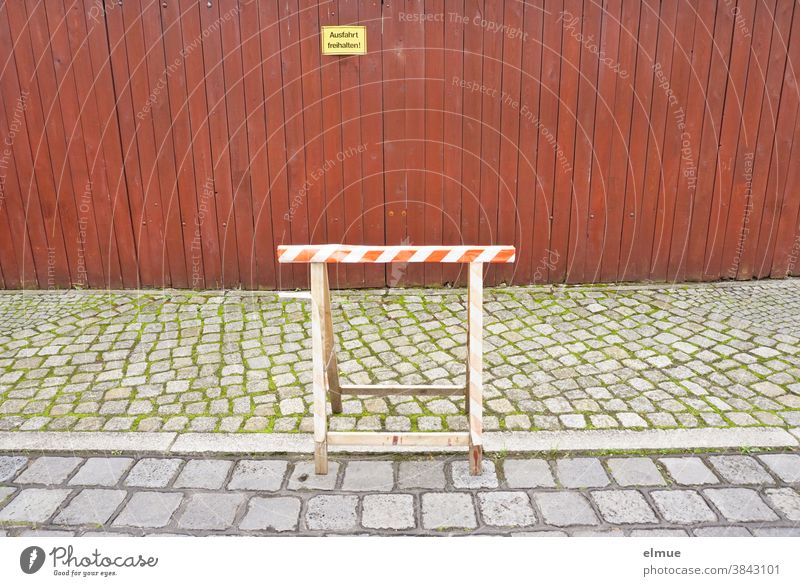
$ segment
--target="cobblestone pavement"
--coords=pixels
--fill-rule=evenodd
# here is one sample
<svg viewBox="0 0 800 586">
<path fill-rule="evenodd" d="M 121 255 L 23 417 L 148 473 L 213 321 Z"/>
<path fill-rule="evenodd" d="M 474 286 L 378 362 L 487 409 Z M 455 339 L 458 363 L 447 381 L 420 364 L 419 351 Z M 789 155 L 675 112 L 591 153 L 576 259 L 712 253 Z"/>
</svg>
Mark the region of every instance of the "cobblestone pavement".
<svg viewBox="0 0 800 586">
<path fill-rule="evenodd" d="M 465 456 L 426 458 L 335 459 L 327 476 L 315 476 L 311 459 L 253 459 L 137 457 L 0 456 L 0 534 L 11 536 L 47 535 L 146 534 L 407 534 L 434 535 L 494 534 L 736 536 L 800 535 L 800 455 L 788 453 L 749 455 L 729 453 L 696 455 L 580 457 L 552 459 L 511 456 L 484 462 L 483 476 L 469 477 Z"/>
<path fill-rule="evenodd" d="M 797 280 L 772 282 L 652 288 L 512 288 L 487 290 L 485 305 L 485 429 L 503 430 L 800 426 L 800 291 Z M 0 293 L 0 430 L 89 430 L 290 432 L 311 430 L 309 302 L 268 293 L 104 292 Z M 334 315 L 341 373 L 345 382 L 419 384 L 464 381 L 464 291 L 439 289 L 424 294 L 420 291 L 334 291 Z M 407 397 L 351 398 L 344 401 L 344 413 L 331 419 L 332 430 L 464 430 L 463 398 Z"/>
</svg>

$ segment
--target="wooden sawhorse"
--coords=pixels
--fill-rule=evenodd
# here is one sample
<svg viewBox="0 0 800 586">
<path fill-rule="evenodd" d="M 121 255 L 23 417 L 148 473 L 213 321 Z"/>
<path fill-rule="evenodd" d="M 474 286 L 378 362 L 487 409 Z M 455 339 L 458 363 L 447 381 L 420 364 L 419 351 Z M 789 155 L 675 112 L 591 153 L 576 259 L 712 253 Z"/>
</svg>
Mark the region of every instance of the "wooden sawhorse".
<svg viewBox="0 0 800 586">
<path fill-rule="evenodd" d="M 314 437 L 315 445 L 315 470 L 317 474 L 328 474 L 327 445 L 469 446 L 470 474 L 481 474 L 482 444 L 482 330 L 483 263 L 514 263 L 515 249 L 511 246 L 360 246 L 338 245 L 289 245 L 277 247 L 279 263 L 309 263 L 311 267 L 311 293 Z M 455 385 L 341 385 L 339 381 L 332 323 L 330 293 L 326 263 L 388 263 L 448 262 L 469 263 L 467 314 L 468 349 L 466 382 L 465 386 Z M 339 432 L 327 430 L 326 395 L 330 396 L 332 413 L 340 413 L 342 409 L 341 395 L 465 395 L 469 432 Z"/>
</svg>

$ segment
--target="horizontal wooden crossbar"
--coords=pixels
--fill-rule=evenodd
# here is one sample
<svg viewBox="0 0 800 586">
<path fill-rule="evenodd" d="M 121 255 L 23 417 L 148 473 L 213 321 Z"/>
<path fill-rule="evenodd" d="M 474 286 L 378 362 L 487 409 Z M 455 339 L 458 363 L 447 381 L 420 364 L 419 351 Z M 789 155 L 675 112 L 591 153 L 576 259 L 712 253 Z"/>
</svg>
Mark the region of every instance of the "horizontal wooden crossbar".
<svg viewBox="0 0 800 586">
<path fill-rule="evenodd" d="M 388 432 L 332 432 L 327 432 L 327 440 L 329 445 L 370 445 L 389 446 L 393 445 L 416 446 L 468 446 L 470 437 L 469 432 L 433 432 L 429 433 L 405 432 L 394 433 Z"/>
<path fill-rule="evenodd" d="M 462 395 L 466 393 L 466 386 L 450 385 L 341 385 L 340 390 L 341 394 L 350 395 L 417 395 L 427 396 L 448 395 Z"/>
<path fill-rule="evenodd" d="M 395 262 L 414 263 L 513 263 L 515 258 L 515 248 L 511 246 L 355 246 L 336 244 L 326 245 L 282 245 L 277 247 L 277 255 L 280 263 L 391 263 Z"/>
</svg>

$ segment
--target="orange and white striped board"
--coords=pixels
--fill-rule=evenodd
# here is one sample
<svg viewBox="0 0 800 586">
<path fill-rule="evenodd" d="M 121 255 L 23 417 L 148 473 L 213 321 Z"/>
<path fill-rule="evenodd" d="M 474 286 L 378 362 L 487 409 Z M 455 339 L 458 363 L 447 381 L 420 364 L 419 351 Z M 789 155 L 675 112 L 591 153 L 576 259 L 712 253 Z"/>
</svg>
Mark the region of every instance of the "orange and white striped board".
<svg viewBox="0 0 800 586">
<path fill-rule="evenodd" d="M 283 263 L 391 263 L 395 262 L 416 263 L 513 263 L 515 259 L 515 247 L 509 246 L 357 246 L 338 244 L 328 244 L 324 245 L 280 245 L 277 250 L 278 262 Z"/>
</svg>

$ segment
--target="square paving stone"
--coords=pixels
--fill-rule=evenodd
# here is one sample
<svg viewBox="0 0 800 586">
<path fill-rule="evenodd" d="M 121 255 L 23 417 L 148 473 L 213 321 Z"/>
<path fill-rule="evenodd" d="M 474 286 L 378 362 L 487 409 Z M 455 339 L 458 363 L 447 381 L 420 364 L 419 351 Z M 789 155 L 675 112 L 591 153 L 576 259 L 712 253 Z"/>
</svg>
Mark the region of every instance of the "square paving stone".
<svg viewBox="0 0 800 586">
<path fill-rule="evenodd" d="M 709 461 L 717 473 L 725 480 L 733 484 L 755 484 L 759 485 L 776 483 L 773 479 L 754 457 L 739 455 L 726 455 L 724 456 L 713 456 L 709 457 Z"/>
<path fill-rule="evenodd" d="M 687 537 L 688 533 L 682 529 L 659 528 L 657 529 L 633 529 L 630 534 L 631 537 Z"/>
<path fill-rule="evenodd" d="M 700 458 L 694 457 L 673 457 L 669 458 L 662 458 L 659 460 L 665 467 L 676 483 L 684 485 L 692 485 L 715 484 L 719 483 L 719 480 Z"/>
<path fill-rule="evenodd" d="M 485 523 L 492 526 L 505 527 L 516 527 L 536 524 L 536 517 L 529 497 L 525 492 L 499 491 L 497 492 L 486 492 L 478 494 L 478 501 L 482 517 Z"/>
<path fill-rule="evenodd" d="M 465 459 L 460 459 L 451 463 L 451 470 L 453 485 L 456 488 L 470 489 L 483 488 L 497 488 L 499 485 L 494 462 L 487 459 L 482 460 L 481 474 L 474 476 L 470 474 L 469 467 L 469 462 Z"/>
<path fill-rule="evenodd" d="M 69 481 L 70 485 L 112 486 L 116 485 L 125 472 L 129 469 L 133 462 L 132 458 L 109 458 L 97 457 L 87 459 L 79 470 Z"/>
<path fill-rule="evenodd" d="M 311 530 L 336 531 L 345 531 L 357 529 L 357 511 L 358 497 L 354 495 L 319 495 L 308 499 L 305 517 L 307 528 Z"/>
<path fill-rule="evenodd" d="M 162 488 L 167 486 L 175 476 L 183 460 L 179 459 L 153 458 L 146 458 L 137 462 L 125 480 L 124 484 L 133 487 Z"/>
<path fill-rule="evenodd" d="M 232 526 L 236 513 L 244 498 L 241 494 L 198 493 L 190 496 L 184 509 L 177 521 L 176 526 L 181 529 L 208 530 L 225 530 Z"/>
<path fill-rule="evenodd" d="M 752 537 L 752 535 L 745 527 L 733 526 L 722 526 L 718 527 L 712 527 L 698 528 L 693 530 L 693 535 L 700 537 Z"/>
<path fill-rule="evenodd" d="M 4 482 L 12 480 L 19 470 L 23 468 L 29 459 L 22 456 L 0 456 L 0 482 Z"/>
<path fill-rule="evenodd" d="M 373 494 L 364 496 L 362 504 L 362 524 L 365 528 L 380 529 L 409 529 L 415 527 L 414 514 L 414 502 L 413 495 L 405 494 L 399 494 L 377 495 Z"/>
<path fill-rule="evenodd" d="M 800 521 L 800 495 L 795 489 L 788 488 L 770 489 L 766 490 L 767 500 L 786 517 L 789 521 Z"/>
<path fill-rule="evenodd" d="M 423 527 L 427 529 L 472 528 L 478 527 L 473 503 L 471 495 L 463 493 L 423 493 L 422 498 L 422 519 Z"/>
<path fill-rule="evenodd" d="M 635 490 L 610 490 L 608 491 L 594 491 L 590 494 L 598 507 L 603 518 L 607 521 L 614 524 L 627 524 L 656 523 L 658 519 L 641 493 Z"/>
<path fill-rule="evenodd" d="M 391 491 L 394 485 L 394 476 L 393 465 L 391 461 L 362 461 L 357 460 L 348 462 L 345 468 L 342 490 L 363 491 Z"/>
<path fill-rule="evenodd" d="M 53 520 L 53 524 L 64 525 L 105 524 L 125 498 L 127 492 L 123 490 L 99 489 L 84 489 L 75 497 L 69 503 Z"/>
<path fill-rule="evenodd" d="M 667 490 L 663 491 L 654 491 L 650 493 L 658 510 L 664 519 L 672 523 L 685 524 L 713 521 L 717 520 L 716 516 L 697 492 L 686 490 Z"/>
<path fill-rule="evenodd" d="M 196 488 L 217 489 L 221 488 L 229 471 L 233 464 L 233 462 L 226 460 L 214 460 L 192 459 L 187 462 L 174 484 L 174 488 Z"/>
<path fill-rule="evenodd" d="M 562 486 L 569 488 L 602 487 L 609 485 L 610 481 L 599 459 L 595 458 L 569 458 L 556 460 L 556 468 L 557 476 Z"/>
<path fill-rule="evenodd" d="M 708 488 L 703 491 L 704 495 L 713 503 L 725 518 L 731 521 L 772 521 L 778 519 L 777 515 L 766 505 L 755 490 L 744 488 Z"/>
<path fill-rule="evenodd" d="M 237 463 L 227 489 L 258 490 L 275 491 L 280 490 L 289 462 L 277 460 L 242 460 Z"/>
<path fill-rule="evenodd" d="M 296 531 L 298 527 L 301 504 L 300 499 L 293 497 L 255 497 L 249 500 L 247 513 L 240 523 L 239 528 L 243 530 L 272 530 L 281 532 L 286 531 Z"/>
<path fill-rule="evenodd" d="M 561 491 L 557 492 L 533 492 L 533 500 L 541 513 L 546 524 L 562 527 L 581 525 L 599 525 L 598 519 L 586 498 L 577 492 Z"/>
<path fill-rule="evenodd" d="M 332 490 L 335 488 L 339 466 L 339 462 L 329 461 L 328 474 L 324 475 L 317 475 L 314 470 L 314 461 L 303 461 L 301 462 L 296 462 L 288 483 L 288 490 Z"/>
<path fill-rule="evenodd" d="M 44 456 L 36 459 L 17 478 L 15 482 L 19 484 L 41 484 L 54 485 L 63 483 L 71 473 L 75 470 L 82 460 L 81 458 L 73 457 L 60 457 Z"/>
<path fill-rule="evenodd" d="M 112 524 L 116 526 L 126 526 L 148 528 L 159 528 L 168 524 L 173 514 L 180 504 L 183 497 L 182 493 L 148 492 L 136 492 Z"/>
<path fill-rule="evenodd" d="M 54 489 L 30 488 L 21 491 L 0 510 L 0 522 L 20 522 L 41 523 L 45 521 L 51 516 L 70 493 L 69 489 Z"/>
<path fill-rule="evenodd" d="M 771 454 L 758 456 L 760 460 L 766 464 L 768 468 L 782 480 L 789 483 L 800 483 L 800 455 L 792 454 Z"/>
<path fill-rule="evenodd" d="M 505 459 L 503 463 L 503 470 L 507 485 L 511 488 L 528 488 L 555 487 L 555 481 L 547 461 L 542 459 Z"/>
<path fill-rule="evenodd" d="M 650 458 L 638 457 L 636 458 L 612 458 L 608 460 L 608 465 L 613 477 L 620 486 L 662 486 L 666 484 L 664 479 L 654 463 Z"/>
<path fill-rule="evenodd" d="M 399 466 L 398 487 L 401 489 L 416 488 L 437 489 L 444 489 L 446 483 L 444 469 L 445 461 L 433 460 L 435 461 L 400 461 Z"/>
</svg>

